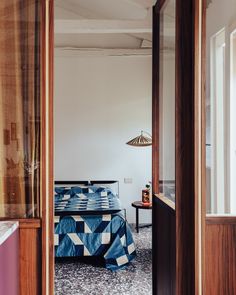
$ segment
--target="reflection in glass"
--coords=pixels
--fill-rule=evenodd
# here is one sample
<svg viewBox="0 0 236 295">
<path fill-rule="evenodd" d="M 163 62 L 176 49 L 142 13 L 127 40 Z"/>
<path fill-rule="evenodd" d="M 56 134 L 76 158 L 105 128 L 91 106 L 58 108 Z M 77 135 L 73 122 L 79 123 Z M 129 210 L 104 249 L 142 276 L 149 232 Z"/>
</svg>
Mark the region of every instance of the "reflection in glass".
<svg viewBox="0 0 236 295">
<path fill-rule="evenodd" d="M 0 54 L 1 58 L 0 67 L 0 171 L 0 217 L 18 218 L 35 217 L 39 215 L 40 164 L 40 64 L 40 1 L 32 0 L 20 1 L 22 0 L 0 0 Z"/>
<path fill-rule="evenodd" d="M 160 192 L 164 194 L 167 197 L 174 201 L 175 199 L 175 41 L 176 37 L 175 23 L 176 19 L 175 14 L 175 0 L 166 1 L 166 2 L 160 14 L 160 85 L 159 102 L 160 128 L 159 126 L 160 134 L 160 146 L 159 155 L 160 163 L 159 167 L 160 179 Z"/>
<path fill-rule="evenodd" d="M 235 185 L 236 181 L 236 142 L 235 138 L 236 123 L 235 119 L 236 109 L 236 99 L 235 58 L 235 38 L 234 33 L 236 29 L 236 13 L 235 15 L 236 0 L 228 1 L 213 0 L 208 2 L 207 13 L 207 25 L 206 30 L 207 50 L 206 55 L 207 59 L 206 66 L 206 153 L 206 190 L 207 194 L 206 198 L 207 214 L 236 214 L 236 189 Z M 221 17 L 214 17 L 217 15 Z"/>
</svg>

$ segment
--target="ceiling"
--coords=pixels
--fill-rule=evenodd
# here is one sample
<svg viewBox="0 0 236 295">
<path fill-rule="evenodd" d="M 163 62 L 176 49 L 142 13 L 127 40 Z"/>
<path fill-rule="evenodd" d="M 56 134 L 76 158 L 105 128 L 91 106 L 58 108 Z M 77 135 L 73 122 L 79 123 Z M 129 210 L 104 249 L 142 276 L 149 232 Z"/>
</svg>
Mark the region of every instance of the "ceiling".
<svg viewBox="0 0 236 295">
<path fill-rule="evenodd" d="M 161 45 L 161 49 L 166 53 L 171 53 L 175 50 L 176 32 L 176 19 L 175 15 L 176 7 L 176 1 L 174 0 L 170 0 L 162 11 L 160 19 L 162 20 L 161 31 L 162 41 L 160 45 Z"/>
<path fill-rule="evenodd" d="M 142 55 L 150 55 L 152 46 L 152 7 L 156 0 L 66 0 L 55 0 L 55 49 L 61 51 L 77 51 L 81 53 L 94 54 L 97 52 L 100 54 L 123 55 L 141 54 Z"/>
</svg>

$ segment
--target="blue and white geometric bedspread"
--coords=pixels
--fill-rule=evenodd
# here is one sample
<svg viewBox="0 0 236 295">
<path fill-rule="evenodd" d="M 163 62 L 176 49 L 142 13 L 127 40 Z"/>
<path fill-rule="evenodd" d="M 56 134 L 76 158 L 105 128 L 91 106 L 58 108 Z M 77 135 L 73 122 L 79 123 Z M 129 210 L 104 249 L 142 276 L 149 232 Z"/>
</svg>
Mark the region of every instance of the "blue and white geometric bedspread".
<svg viewBox="0 0 236 295">
<path fill-rule="evenodd" d="M 55 256 L 58 257 L 92 256 L 97 256 L 104 257 L 106 268 L 111 270 L 115 270 L 125 267 L 136 255 L 136 251 L 130 227 L 121 214 L 110 214 L 108 215 L 97 215 L 87 216 L 89 215 L 81 216 L 78 215 L 74 216 L 55 216 Z"/>
</svg>

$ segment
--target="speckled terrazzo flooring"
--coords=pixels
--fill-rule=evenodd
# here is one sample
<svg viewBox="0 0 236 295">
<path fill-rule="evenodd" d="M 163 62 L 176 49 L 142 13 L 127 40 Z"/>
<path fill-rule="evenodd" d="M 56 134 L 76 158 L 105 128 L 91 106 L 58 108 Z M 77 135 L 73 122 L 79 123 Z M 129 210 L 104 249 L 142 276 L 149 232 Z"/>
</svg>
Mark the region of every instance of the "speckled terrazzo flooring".
<svg viewBox="0 0 236 295">
<path fill-rule="evenodd" d="M 151 228 L 142 228 L 138 235 L 133 229 L 133 234 L 137 250 L 137 256 L 126 269 L 115 272 L 112 272 L 103 268 L 80 262 L 69 261 L 65 262 L 57 262 L 55 268 L 55 295 L 118 295 L 152 295 L 152 270 L 151 263 L 152 259 L 151 246 Z"/>
</svg>

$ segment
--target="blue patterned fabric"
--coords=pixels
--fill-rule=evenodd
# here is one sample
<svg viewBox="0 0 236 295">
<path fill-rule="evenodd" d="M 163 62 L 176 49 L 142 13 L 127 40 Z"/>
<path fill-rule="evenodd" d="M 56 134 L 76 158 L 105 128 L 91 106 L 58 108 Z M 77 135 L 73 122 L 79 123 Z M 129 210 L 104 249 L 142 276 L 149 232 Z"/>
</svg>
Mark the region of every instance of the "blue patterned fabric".
<svg viewBox="0 0 236 295">
<path fill-rule="evenodd" d="M 56 193 L 55 198 L 55 209 L 56 215 L 66 215 L 80 213 L 88 213 L 100 211 L 102 213 L 113 213 L 121 211 L 121 206 L 120 201 L 117 195 L 113 194 L 109 188 L 92 186 L 85 187 L 81 187 L 73 187 L 69 188 L 63 187 L 56 187 L 55 190 Z"/>
<path fill-rule="evenodd" d="M 58 257 L 92 256 L 97 256 L 104 257 L 106 269 L 115 270 L 125 267 L 136 255 L 135 247 L 130 227 L 121 214 L 108 214 L 110 215 L 82 216 L 77 215 L 75 216 L 55 216 L 55 256 Z"/>
</svg>

